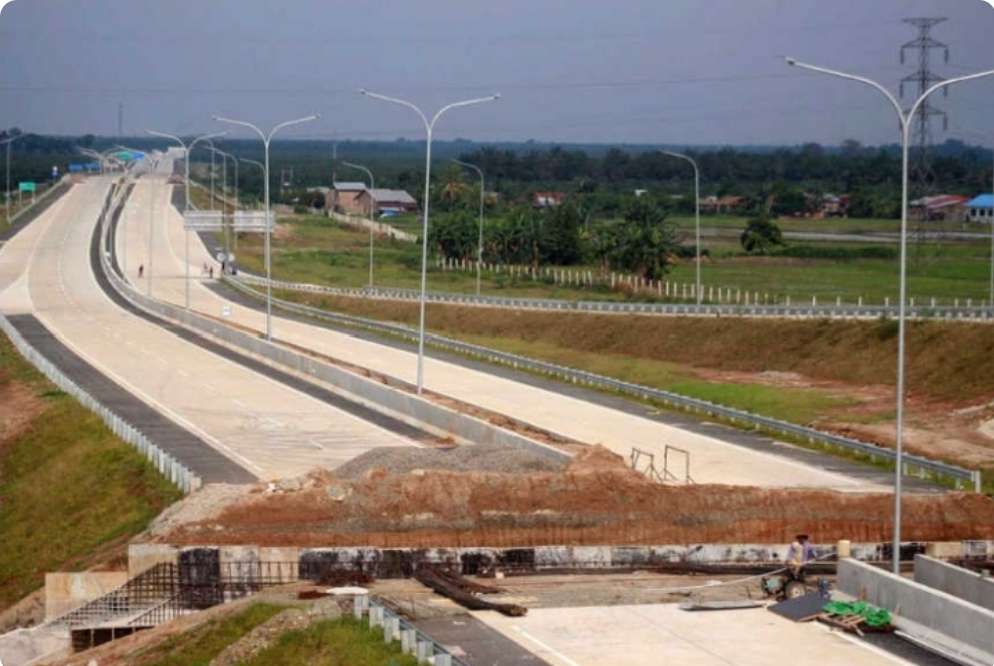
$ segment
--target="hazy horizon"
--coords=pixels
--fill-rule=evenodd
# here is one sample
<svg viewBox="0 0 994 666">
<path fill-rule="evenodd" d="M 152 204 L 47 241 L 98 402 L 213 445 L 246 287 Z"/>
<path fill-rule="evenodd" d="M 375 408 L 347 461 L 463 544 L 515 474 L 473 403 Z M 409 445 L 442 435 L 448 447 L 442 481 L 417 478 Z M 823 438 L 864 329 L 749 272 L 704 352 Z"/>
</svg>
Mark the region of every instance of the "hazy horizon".
<svg viewBox="0 0 994 666">
<path fill-rule="evenodd" d="M 416 101 L 430 114 L 443 103 L 494 92 L 503 94 L 500 101 L 450 112 L 437 126 L 437 138 L 497 142 L 710 146 L 836 145 L 849 138 L 870 146 L 897 142 L 896 120 L 887 100 L 864 86 L 790 68 L 782 62 L 785 55 L 874 77 L 896 92 L 898 80 L 914 71 L 914 57 L 900 65 L 899 46 L 916 35 L 901 19 L 910 16 L 948 16 L 932 36 L 950 45 L 950 64 L 933 51 L 934 71 L 947 78 L 994 65 L 988 37 L 994 30 L 994 10 L 979 0 L 842 0 L 831 4 L 814 0 L 620 1 L 611 5 L 510 0 L 491 7 L 448 0 L 353 3 L 299 0 L 276 4 L 245 0 L 136 0 L 14 0 L 0 15 L 0 124 L 46 134 L 117 136 L 118 103 L 124 103 L 123 134 L 136 137 L 146 128 L 187 134 L 224 128 L 210 118 L 220 113 L 265 125 L 316 112 L 322 120 L 287 132 L 283 138 L 420 139 L 425 131 L 413 111 L 359 96 L 359 87 Z M 950 132 L 933 125 L 936 143 L 952 138 L 977 143 L 965 130 L 992 133 L 985 103 L 994 89 L 994 80 L 960 84 L 934 102 L 950 114 Z"/>
</svg>

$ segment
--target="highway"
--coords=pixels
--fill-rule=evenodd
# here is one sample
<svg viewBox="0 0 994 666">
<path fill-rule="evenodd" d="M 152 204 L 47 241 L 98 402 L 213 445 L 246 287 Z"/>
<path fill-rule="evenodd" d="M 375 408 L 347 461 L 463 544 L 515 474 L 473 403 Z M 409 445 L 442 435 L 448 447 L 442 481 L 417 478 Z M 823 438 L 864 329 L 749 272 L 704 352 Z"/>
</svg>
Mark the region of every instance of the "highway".
<svg viewBox="0 0 994 666">
<path fill-rule="evenodd" d="M 409 439 L 371 423 L 187 341 L 152 322 L 134 315 L 113 302 L 100 288 L 91 268 L 90 248 L 99 213 L 111 181 L 109 177 L 93 177 L 76 186 L 34 222 L 5 245 L 0 255 L 0 309 L 4 314 L 33 313 L 62 343 L 123 387 L 205 441 L 262 480 L 303 474 L 316 466 L 333 467 L 375 446 L 416 445 Z M 167 188 L 154 187 L 157 207 L 168 208 Z M 141 239 L 134 225 L 128 227 L 128 241 Z M 142 247 L 136 247 L 130 257 L 141 262 Z M 162 282 L 182 284 L 176 274 Z M 139 196 L 149 188 L 139 185 Z"/>
<path fill-rule="evenodd" d="M 425 374 L 427 388 L 586 443 L 601 444 L 625 457 L 636 447 L 662 455 L 665 443 L 687 449 L 691 455 L 691 474 L 696 482 L 783 487 L 822 487 L 853 491 L 882 490 L 879 485 L 791 460 L 776 454 L 756 451 L 706 435 L 694 433 L 652 420 L 444 361 L 427 358 Z M 152 296 L 178 305 L 184 304 L 185 234 L 180 213 L 170 204 L 169 186 L 162 177 L 141 179 L 125 208 L 126 232 L 119 235 L 117 252 L 131 258 L 127 276 L 139 289 L 146 290 L 148 275 L 138 280 L 133 259 L 147 254 L 150 195 L 157 222 L 153 257 Z M 414 382 L 415 358 L 412 353 L 344 333 L 280 317 L 274 312 L 273 338 L 410 382 Z M 226 314 L 231 322 L 260 332 L 266 327 L 263 313 L 222 298 L 205 286 L 206 278 L 201 277 L 203 264 L 213 265 L 217 276 L 220 268 L 196 237 L 190 236 L 191 290 L 192 309 L 216 317 Z"/>
</svg>

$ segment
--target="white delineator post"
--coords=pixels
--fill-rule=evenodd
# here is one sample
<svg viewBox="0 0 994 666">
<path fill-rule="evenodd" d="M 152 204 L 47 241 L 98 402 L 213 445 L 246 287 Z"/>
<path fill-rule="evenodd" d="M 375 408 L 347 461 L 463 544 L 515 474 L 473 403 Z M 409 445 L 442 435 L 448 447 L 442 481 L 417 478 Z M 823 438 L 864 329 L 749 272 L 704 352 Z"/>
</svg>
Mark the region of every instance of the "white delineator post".
<svg viewBox="0 0 994 666">
<path fill-rule="evenodd" d="M 369 97 L 407 107 L 415 111 L 423 122 L 426 132 L 426 165 L 422 241 L 421 288 L 419 303 L 419 331 L 416 380 L 417 394 L 423 393 L 423 370 L 425 327 L 428 231 L 430 200 L 430 181 L 431 151 L 433 128 L 438 119 L 447 111 L 453 108 L 498 100 L 499 95 L 461 101 L 449 104 L 438 110 L 430 121 L 420 108 L 410 102 L 370 92 L 364 89 L 359 92 Z"/>
<path fill-rule="evenodd" d="M 896 442 L 894 512 L 893 569 L 895 575 L 900 572 L 901 513 L 903 462 L 903 418 L 905 371 L 905 349 L 907 285 L 907 247 L 909 147 L 911 122 L 915 114 L 930 95 L 941 88 L 958 83 L 994 75 L 994 69 L 949 79 L 933 85 L 923 92 L 906 113 L 893 94 L 880 84 L 870 79 L 860 76 L 807 64 L 791 58 L 786 58 L 787 65 L 858 82 L 876 89 L 889 100 L 898 116 L 901 129 L 902 161 L 902 193 L 898 316 L 899 320 L 896 401 Z"/>
</svg>

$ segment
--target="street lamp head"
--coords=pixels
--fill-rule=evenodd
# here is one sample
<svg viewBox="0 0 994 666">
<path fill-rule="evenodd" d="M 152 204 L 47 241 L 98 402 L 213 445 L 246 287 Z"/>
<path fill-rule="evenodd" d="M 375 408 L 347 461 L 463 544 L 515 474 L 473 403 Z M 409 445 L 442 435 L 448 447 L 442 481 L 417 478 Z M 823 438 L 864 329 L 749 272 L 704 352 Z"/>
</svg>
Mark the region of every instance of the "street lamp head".
<svg viewBox="0 0 994 666">
<path fill-rule="evenodd" d="M 497 93 L 492 96 L 493 101 L 494 100 L 497 100 L 501 98 L 501 94 L 499 93 Z"/>
<path fill-rule="evenodd" d="M 359 93 L 363 95 L 368 95 L 369 93 L 370 92 L 366 89 L 363 88 L 359 89 Z"/>
<path fill-rule="evenodd" d="M 785 59 L 786 63 L 790 66 L 795 66 L 797 63 L 796 59 L 792 57 L 785 57 Z"/>
</svg>

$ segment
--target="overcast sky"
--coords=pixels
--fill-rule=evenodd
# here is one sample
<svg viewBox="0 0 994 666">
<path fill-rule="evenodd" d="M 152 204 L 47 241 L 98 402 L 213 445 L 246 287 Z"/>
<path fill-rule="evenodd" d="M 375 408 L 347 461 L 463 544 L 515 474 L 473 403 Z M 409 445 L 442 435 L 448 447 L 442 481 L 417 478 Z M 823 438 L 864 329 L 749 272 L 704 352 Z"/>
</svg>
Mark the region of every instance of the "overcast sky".
<svg viewBox="0 0 994 666">
<path fill-rule="evenodd" d="M 428 112 L 450 101 L 499 91 L 503 98 L 496 103 L 452 111 L 439 122 L 436 136 L 445 138 L 694 144 L 837 143 L 848 137 L 872 144 L 897 140 L 894 112 L 879 94 L 855 84 L 801 72 L 783 65 L 782 55 L 873 76 L 893 89 L 918 63 L 899 64 L 899 46 L 916 35 L 901 19 L 912 16 L 946 16 L 949 20 L 934 29 L 934 37 L 951 45 L 949 65 L 934 51 L 935 71 L 948 77 L 994 66 L 994 9 L 980 0 L 615 0 L 606 1 L 478 0 L 337 1 L 324 0 L 14 0 L 0 14 L 0 124 L 38 132 L 116 134 L 118 102 L 124 103 L 124 131 L 134 135 L 147 127 L 183 134 L 219 128 L 210 115 L 228 115 L 266 124 L 318 112 L 321 120 L 285 136 L 380 138 L 423 137 L 421 122 L 411 111 L 359 96 L 359 87 L 414 100 Z M 962 129 L 994 131 L 994 78 L 953 88 L 938 104 L 950 113 L 950 132 L 936 137 L 962 137 Z"/>
</svg>

